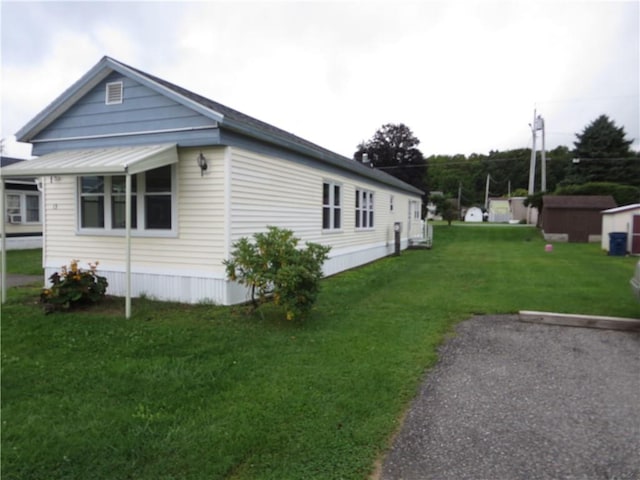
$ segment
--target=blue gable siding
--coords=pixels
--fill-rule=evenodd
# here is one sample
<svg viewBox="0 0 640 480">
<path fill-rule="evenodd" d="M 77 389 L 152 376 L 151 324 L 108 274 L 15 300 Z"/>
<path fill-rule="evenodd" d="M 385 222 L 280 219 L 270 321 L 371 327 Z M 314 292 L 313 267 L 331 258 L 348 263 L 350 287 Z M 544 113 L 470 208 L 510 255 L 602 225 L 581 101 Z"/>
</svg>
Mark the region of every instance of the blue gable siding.
<svg viewBox="0 0 640 480">
<path fill-rule="evenodd" d="M 113 72 L 52 123 L 41 131 L 33 140 L 34 146 L 34 154 L 39 155 L 63 149 L 103 147 L 123 145 L 175 142 L 182 146 L 210 145 L 217 143 L 218 134 L 216 122 L 131 79 L 116 72 Z M 123 103 L 107 105 L 105 101 L 106 83 L 123 81 Z"/>
</svg>

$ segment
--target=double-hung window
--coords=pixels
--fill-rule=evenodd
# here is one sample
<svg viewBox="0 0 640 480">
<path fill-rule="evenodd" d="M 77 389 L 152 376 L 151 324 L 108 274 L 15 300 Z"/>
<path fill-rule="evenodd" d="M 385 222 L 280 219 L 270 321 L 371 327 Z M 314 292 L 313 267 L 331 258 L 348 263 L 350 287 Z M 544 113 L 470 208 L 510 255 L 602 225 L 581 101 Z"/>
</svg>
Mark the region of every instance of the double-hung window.
<svg viewBox="0 0 640 480">
<path fill-rule="evenodd" d="M 355 194 L 355 227 L 361 229 L 370 229 L 374 227 L 374 193 L 370 191 L 361 189 L 356 189 Z"/>
<path fill-rule="evenodd" d="M 323 184 L 323 207 L 322 224 L 323 230 L 338 230 L 342 228 L 342 186 L 336 182 L 325 181 Z"/>
<path fill-rule="evenodd" d="M 175 209 L 176 205 L 174 167 L 169 165 L 131 176 L 131 227 L 134 232 L 143 233 L 157 233 L 175 231 Z M 114 176 L 84 176 L 79 178 L 79 230 L 94 233 L 101 231 L 106 233 L 121 232 L 126 226 L 126 200 L 125 175 Z"/>
<path fill-rule="evenodd" d="M 6 209 L 7 221 L 13 224 L 40 223 L 40 197 L 39 193 L 17 192 L 6 193 Z"/>
<path fill-rule="evenodd" d="M 113 229 L 126 227 L 126 180 L 125 176 L 112 176 L 111 181 L 111 225 Z M 132 176 L 131 183 L 131 225 L 132 229 L 137 228 L 137 176 Z"/>
</svg>

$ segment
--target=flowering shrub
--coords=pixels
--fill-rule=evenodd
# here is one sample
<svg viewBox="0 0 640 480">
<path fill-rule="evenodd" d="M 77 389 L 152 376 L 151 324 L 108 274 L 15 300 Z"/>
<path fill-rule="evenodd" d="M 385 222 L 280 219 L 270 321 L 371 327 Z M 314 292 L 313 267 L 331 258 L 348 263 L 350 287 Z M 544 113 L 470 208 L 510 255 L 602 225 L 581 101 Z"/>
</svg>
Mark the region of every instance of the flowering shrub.
<svg viewBox="0 0 640 480">
<path fill-rule="evenodd" d="M 60 273 L 56 272 L 49 277 L 52 286 L 43 290 L 40 297 L 41 301 L 51 309 L 68 309 L 75 305 L 95 303 L 101 300 L 105 295 L 108 283 L 106 278 L 97 274 L 97 270 L 98 262 L 93 263 L 88 263 L 90 269 L 84 270 L 78 267 L 79 260 L 72 260 L 69 266 L 62 266 Z"/>
<path fill-rule="evenodd" d="M 305 249 L 298 248 L 298 239 L 294 237 L 292 231 L 270 226 L 267 232 L 254 234 L 253 242 L 246 238 L 242 238 L 233 244 L 232 259 L 224 261 L 228 279 L 248 286 L 251 291 L 251 298 L 254 308 L 269 300 L 282 307 L 288 320 L 305 316 L 311 308 L 317 296 L 322 275 L 322 266 L 328 255 L 330 247 L 308 242 Z"/>
</svg>

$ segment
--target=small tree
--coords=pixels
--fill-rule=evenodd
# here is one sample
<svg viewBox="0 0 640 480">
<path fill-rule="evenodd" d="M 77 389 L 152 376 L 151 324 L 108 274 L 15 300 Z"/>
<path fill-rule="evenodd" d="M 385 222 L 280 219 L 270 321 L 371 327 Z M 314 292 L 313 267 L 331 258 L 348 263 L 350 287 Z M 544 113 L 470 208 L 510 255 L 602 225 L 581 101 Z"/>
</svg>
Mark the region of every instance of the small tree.
<svg viewBox="0 0 640 480">
<path fill-rule="evenodd" d="M 441 215 L 444 220 L 447 221 L 449 226 L 450 226 L 453 220 L 456 219 L 457 214 L 457 210 L 454 206 L 451 199 L 446 197 L 442 195 L 431 195 L 431 201 L 436 205 L 436 213 Z"/>
<path fill-rule="evenodd" d="M 308 242 L 305 249 L 298 248 L 299 239 L 295 238 L 291 230 L 269 226 L 267 232 L 253 234 L 253 242 L 244 237 L 234 243 L 231 259 L 223 261 L 228 279 L 250 287 L 251 299 L 254 309 L 270 300 L 282 307 L 288 320 L 303 317 L 308 313 L 317 297 L 322 276 L 322 266 L 328 255 L 330 247 Z"/>
</svg>

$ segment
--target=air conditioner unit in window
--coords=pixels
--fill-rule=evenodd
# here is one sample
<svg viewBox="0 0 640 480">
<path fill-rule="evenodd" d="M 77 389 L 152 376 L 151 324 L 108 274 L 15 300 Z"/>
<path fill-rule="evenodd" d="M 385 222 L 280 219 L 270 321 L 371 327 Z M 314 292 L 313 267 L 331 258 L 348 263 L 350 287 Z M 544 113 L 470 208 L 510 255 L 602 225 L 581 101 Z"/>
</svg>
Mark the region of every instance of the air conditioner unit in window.
<svg viewBox="0 0 640 480">
<path fill-rule="evenodd" d="M 10 214 L 9 217 L 9 222 L 13 224 L 23 223 L 22 222 L 22 216 L 19 214 Z"/>
</svg>

